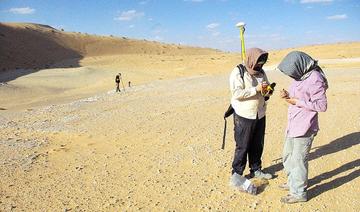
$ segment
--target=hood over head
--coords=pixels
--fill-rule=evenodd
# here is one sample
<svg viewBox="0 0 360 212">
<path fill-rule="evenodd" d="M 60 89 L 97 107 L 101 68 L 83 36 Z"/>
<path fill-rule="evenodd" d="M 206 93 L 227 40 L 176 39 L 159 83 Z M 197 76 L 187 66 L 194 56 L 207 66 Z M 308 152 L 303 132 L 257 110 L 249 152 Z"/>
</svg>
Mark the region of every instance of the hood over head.
<svg viewBox="0 0 360 212">
<path fill-rule="evenodd" d="M 285 57 L 278 66 L 278 69 L 285 74 L 296 80 L 301 80 L 301 79 L 304 75 L 317 67 L 317 61 L 312 58 L 312 57 L 305 53 L 300 51 L 293 51 L 288 54 Z"/>
<path fill-rule="evenodd" d="M 293 51 L 286 55 L 285 57 L 278 66 L 278 69 L 285 74 L 294 79 L 298 81 L 302 81 L 308 78 L 312 72 L 313 71 L 318 71 L 322 76 L 327 89 L 328 87 L 328 82 L 324 72 L 323 71 L 318 65 L 318 61 L 313 59 L 312 57 L 305 53 L 300 51 Z"/>
<path fill-rule="evenodd" d="M 268 53 L 265 51 L 259 48 L 251 48 L 247 50 L 247 54 L 246 58 L 245 65 L 250 75 L 254 75 L 258 74 L 262 72 L 262 66 L 265 62 L 266 63 L 268 57 Z"/>
</svg>

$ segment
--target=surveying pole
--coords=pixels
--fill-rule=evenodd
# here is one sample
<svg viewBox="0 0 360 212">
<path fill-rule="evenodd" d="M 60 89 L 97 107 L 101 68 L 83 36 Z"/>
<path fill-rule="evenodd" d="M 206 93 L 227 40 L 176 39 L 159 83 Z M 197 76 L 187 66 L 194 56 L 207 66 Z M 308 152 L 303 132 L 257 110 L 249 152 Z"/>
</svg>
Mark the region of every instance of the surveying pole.
<svg viewBox="0 0 360 212">
<path fill-rule="evenodd" d="M 245 63 L 245 56 L 246 58 L 245 45 L 244 36 L 245 28 L 245 24 L 244 22 L 240 22 L 236 24 L 236 27 L 238 27 L 240 31 L 240 37 L 241 45 L 241 49 L 242 61 L 244 65 Z"/>
</svg>

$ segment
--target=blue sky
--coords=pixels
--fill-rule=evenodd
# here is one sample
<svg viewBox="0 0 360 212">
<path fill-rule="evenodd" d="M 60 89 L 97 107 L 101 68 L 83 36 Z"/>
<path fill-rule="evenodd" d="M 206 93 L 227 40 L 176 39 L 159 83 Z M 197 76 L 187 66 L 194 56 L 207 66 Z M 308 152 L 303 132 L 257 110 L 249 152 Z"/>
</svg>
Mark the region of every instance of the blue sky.
<svg viewBox="0 0 360 212">
<path fill-rule="evenodd" d="M 85 32 L 90 34 L 124 36 L 139 39 L 156 40 L 161 42 L 215 48 L 227 51 L 240 51 L 239 30 L 234 26 L 238 21 L 246 22 L 245 42 L 246 47 L 258 47 L 268 50 L 316 44 L 352 41 L 360 41 L 360 0 L 252 0 L 132 0 L 5 0 L 0 0 L 0 22 L 32 22 L 50 25 L 56 28 L 62 28 L 68 31 Z"/>
</svg>

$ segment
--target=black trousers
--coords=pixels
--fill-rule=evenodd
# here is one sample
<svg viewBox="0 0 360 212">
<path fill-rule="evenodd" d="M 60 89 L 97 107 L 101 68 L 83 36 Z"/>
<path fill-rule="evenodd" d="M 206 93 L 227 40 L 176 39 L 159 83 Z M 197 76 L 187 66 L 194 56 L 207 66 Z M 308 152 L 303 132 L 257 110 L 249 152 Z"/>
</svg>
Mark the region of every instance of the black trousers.
<svg viewBox="0 0 360 212">
<path fill-rule="evenodd" d="M 234 113 L 234 134 L 236 145 L 233 163 L 232 164 L 232 173 L 236 172 L 237 174 L 242 175 L 244 171 L 246 166 L 247 158 L 248 156 L 249 162 L 250 172 L 254 172 L 261 169 L 261 157 L 263 152 L 265 129 L 265 125 L 266 121 L 265 117 L 258 119 L 249 119 L 241 117 Z"/>
<path fill-rule="evenodd" d="M 120 92 L 120 90 L 119 83 L 116 83 L 116 92 Z"/>
</svg>

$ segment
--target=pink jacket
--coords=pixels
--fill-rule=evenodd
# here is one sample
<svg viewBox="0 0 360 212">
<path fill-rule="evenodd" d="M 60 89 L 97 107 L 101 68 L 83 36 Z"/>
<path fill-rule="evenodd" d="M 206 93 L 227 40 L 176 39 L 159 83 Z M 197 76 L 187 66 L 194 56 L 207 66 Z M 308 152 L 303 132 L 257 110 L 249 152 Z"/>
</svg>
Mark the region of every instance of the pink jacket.
<svg viewBox="0 0 360 212">
<path fill-rule="evenodd" d="M 287 137 L 298 137 L 306 135 L 308 131 L 315 132 L 319 131 L 318 112 L 323 112 L 327 110 L 326 86 L 322 76 L 318 71 L 313 71 L 310 76 L 306 79 L 302 81 L 296 81 L 294 80 L 290 86 L 289 91 L 290 98 L 294 98 L 298 99 L 297 105 L 290 105 L 288 109 L 288 123 L 286 133 L 287 131 Z"/>
</svg>

